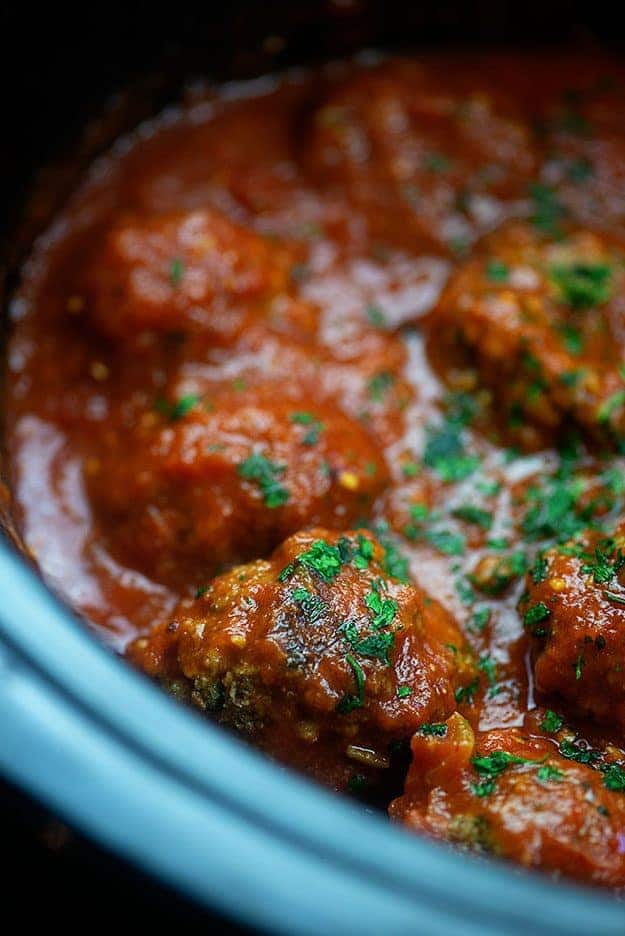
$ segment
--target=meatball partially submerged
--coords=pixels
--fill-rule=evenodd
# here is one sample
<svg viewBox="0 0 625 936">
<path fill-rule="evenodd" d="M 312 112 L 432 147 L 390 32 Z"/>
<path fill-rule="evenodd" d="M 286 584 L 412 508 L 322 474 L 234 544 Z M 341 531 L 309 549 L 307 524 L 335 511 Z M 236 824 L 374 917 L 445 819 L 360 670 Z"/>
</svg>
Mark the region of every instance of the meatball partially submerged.
<svg viewBox="0 0 625 936">
<path fill-rule="evenodd" d="M 532 640 L 535 683 L 539 692 L 564 700 L 570 710 L 582 717 L 591 717 L 608 729 L 625 738 L 625 531 L 621 525 L 612 538 L 593 530 L 575 541 L 549 550 L 541 557 L 528 577 L 527 588 L 520 607 L 526 629 Z"/>
<path fill-rule="evenodd" d="M 223 723 L 244 734 L 277 759 L 301 767 L 333 787 L 343 788 L 355 774 L 372 779 L 388 766 L 389 744 L 409 737 L 421 724 L 443 719 L 453 710 L 456 673 L 471 665 L 462 648 L 462 638 L 447 613 L 415 587 L 399 583 L 384 572 L 384 550 L 365 532 L 335 533 L 313 529 L 291 537 L 269 558 L 238 567 L 218 578 L 194 600 L 182 602 L 171 621 L 131 644 L 128 655 L 135 664 Z"/>
<path fill-rule="evenodd" d="M 230 387 L 206 400 L 189 395 L 160 413 L 147 412 L 139 424 L 109 440 L 101 458 L 88 461 L 90 495 L 113 546 L 129 562 L 177 588 L 202 580 L 227 565 L 265 554 L 287 536 L 304 527 L 319 524 L 340 529 L 369 514 L 372 501 L 389 480 L 386 465 L 374 441 L 361 426 L 327 405 L 307 405 L 305 400 L 276 399 L 275 387 L 235 393 Z"/>
<path fill-rule="evenodd" d="M 87 268 L 84 278 L 87 307 L 91 320 L 102 333 L 116 340 L 130 341 L 143 332 L 207 332 L 213 339 L 232 340 L 255 317 L 281 313 L 280 304 L 289 303 L 290 274 L 298 258 L 294 249 L 278 245 L 235 223 L 217 211 L 205 208 L 200 211 L 175 213 L 147 218 L 131 217 L 118 222 L 108 233 Z M 291 313 L 296 322 L 301 316 L 304 327 L 308 324 L 306 307 L 296 304 Z"/>
<path fill-rule="evenodd" d="M 449 375 L 460 368 L 477 366 L 481 381 L 495 392 L 501 409 L 508 415 L 508 430 L 526 447 L 552 443 L 554 434 L 572 418 L 592 437 L 604 440 L 622 433 L 625 426 L 625 382 L 623 372 L 623 323 L 625 319 L 625 252 L 605 237 L 581 230 L 563 239 L 546 240 L 528 225 L 515 222 L 488 238 L 474 257 L 456 272 L 431 319 L 431 347 Z"/>
<path fill-rule="evenodd" d="M 329 96 L 315 114 L 311 137 L 307 143 L 305 159 L 313 176 L 345 195 L 365 214 L 375 236 L 414 250 L 416 244 L 457 252 L 465 249 L 478 233 L 491 228 L 502 216 L 502 200 L 520 196 L 537 164 L 529 131 L 511 103 L 495 89 L 454 87 L 420 63 L 396 62 L 383 64 L 350 77 Z"/>
<path fill-rule="evenodd" d="M 555 744 L 555 740 L 534 736 L 514 727 L 475 734 L 467 721 L 455 712 L 446 723 L 427 726 L 415 735 L 412 744 L 413 759 L 403 796 L 391 805 L 391 816 L 415 831 L 452 842 L 460 846 L 510 859 L 528 868 L 537 868 L 580 880 L 620 888 L 625 887 L 625 795 L 625 767 L 617 762 L 601 763 L 601 755 L 586 748 Z"/>
</svg>

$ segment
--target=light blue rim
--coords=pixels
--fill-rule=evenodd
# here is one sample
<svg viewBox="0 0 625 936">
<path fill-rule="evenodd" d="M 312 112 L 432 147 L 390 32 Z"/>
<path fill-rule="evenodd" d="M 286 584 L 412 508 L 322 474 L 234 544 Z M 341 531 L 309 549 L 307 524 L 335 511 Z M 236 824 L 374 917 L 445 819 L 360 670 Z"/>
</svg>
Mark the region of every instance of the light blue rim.
<svg viewBox="0 0 625 936">
<path fill-rule="evenodd" d="M 246 923 L 279 932 L 298 934 L 468 934 L 503 933 L 588 934 L 624 934 L 625 906 L 616 900 L 454 853 L 441 846 L 412 837 L 274 765 L 212 725 L 179 706 L 99 644 L 41 582 L 27 564 L 5 543 L 0 541 L 0 772 L 54 810 L 93 840 L 200 903 Z"/>
</svg>

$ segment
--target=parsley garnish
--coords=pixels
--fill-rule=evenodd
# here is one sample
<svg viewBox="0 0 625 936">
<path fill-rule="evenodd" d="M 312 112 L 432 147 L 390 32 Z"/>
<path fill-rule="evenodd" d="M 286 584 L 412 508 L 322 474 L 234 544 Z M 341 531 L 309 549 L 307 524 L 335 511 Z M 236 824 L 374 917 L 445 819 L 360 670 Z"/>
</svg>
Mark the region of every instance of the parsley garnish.
<svg viewBox="0 0 625 936">
<path fill-rule="evenodd" d="M 612 268 L 606 264 L 596 264 L 581 262 L 574 263 L 554 265 L 550 271 L 550 277 L 559 292 L 560 300 L 575 310 L 582 310 L 603 304 L 611 297 Z"/>
<path fill-rule="evenodd" d="M 395 375 L 387 371 L 381 371 L 370 379 L 367 385 L 368 394 L 373 401 L 381 403 L 384 397 L 395 381 Z"/>
<path fill-rule="evenodd" d="M 280 485 L 278 479 L 282 477 L 286 470 L 286 466 L 271 461 L 259 453 L 253 453 L 238 466 L 237 470 L 240 476 L 248 481 L 254 482 L 260 489 L 265 504 L 268 508 L 273 509 L 283 506 L 288 502 L 290 495 L 288 490 Z"/>
<path fill-rule="evenodd" d="M 170 265 L 169 276 L 171 285 L 175 288 L 180 285 L 181 282 L 184 275 L 184 265 L 182 259 L 177 257 L 172 260 Z"/>
<path fill-rule="evenodd" d="M 452 511 L 452 516 L 465 521 L 465 522 L 479 526 L 485 530 L 489 530 L 493 522 L 493 514 L 489 511 L 483 509 L 472 505 L 463 505 L 456 508 Z"/>
<path fill-rule="evenodd" d="M 510 272 L 509 267 L 501 261 L 494 259 L 489 261 L 486 268 L 486 274 L 489 280 L 499 283 L 507 282 Z"/>
<path fill-rule="evenodd" d="M 545 714 L 540 724 L 541 730 L 547 733 L 555 734 L 561 729 L 564 723 L 563 719 L 558 714 L 552 710 L 546 710 Z"/>
<path fill-rule="evenodd" d="M 364 699 L 365 676 L 361 666 L 349 652 L 345 657 L 346 661 L 351 668 L 353 673 L 356 685 L 356 695 L 345 695 L 339 703 L 337 710 L 344 715 L 363 705 Z"/>
<path fill-rule="evenodd" d="M 444 723 L 425 723 L 420 726 L 418 730 L 421 734 L 428 736 L 443 737 L 447 734 L 447 725 Z"/>
<path fill-rule="evenodd" d="M 154 407 L 164 416 L 173 422 L 180 420 L 185 416 L 201 401 L 201 397 L 195 394 L 187 394 L 178 399 L 175 403 L 171 403 L 165 400 L 157 400 Z"/>
<path fill-rule="evenodd" d="M 526 610 L 523 616 L 524 625 L 531 628 L 534 636 L 544 636 L 545 632 L 543 628 L 537 628 L 536 626 L 550 617 L 551 613 L 550 609 L 543 602 L 539 602 Z"/>
<path fill-rule="evenodd" d="M 314 415 L 308 412 L 294 412 L 289 416 L 291 423 L 310 427 L 304 435 L 302 439 L 302 444 L 311 446 L 317 444 L 320 434 L 323 430 L 324 426 Z"/>
</svg>

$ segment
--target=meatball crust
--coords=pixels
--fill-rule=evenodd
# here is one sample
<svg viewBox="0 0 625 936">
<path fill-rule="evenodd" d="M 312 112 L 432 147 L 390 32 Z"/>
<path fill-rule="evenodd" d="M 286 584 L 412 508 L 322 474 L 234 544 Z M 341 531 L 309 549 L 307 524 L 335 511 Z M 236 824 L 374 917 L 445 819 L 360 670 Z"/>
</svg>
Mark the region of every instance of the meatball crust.
<svg viewBox="0 0 625 936">
<path fill-rule="evenodd" d="M 587 231 L 572 232 L 566 239 L 546 240 L 529 225 L 516 222 L 487 238 L 471 260 L 467 261 L 452 278 L 430 320 L 430 343 L 434 356 L 449 375 L 463 366 L 477 367 L 481 381 L 490 388 L 507 416 L 507 430 L 526 448 L 552 443 L 553 435 L 573 418 L 588 434 L 603 441 L 620 433 L 625 425 L 625 410 L 623 406 L 623 323 L 625 319 L 624 268 L 625 254 L 620 246 L 603 236 Z"/>
<path fill-rule="evenodd" d="M 117 341 L 126 342 L 145 332 L 207 332 L 213 340 L 231 341 L 256 317 L 269 318 L 279 305 L 289 301 L 290 273 L 297 260 L 296 250 L 269 241 L 249 229 L 234 223 L 217 210 L 206 209 L 147 217 L 131 216 L 116 222 L 106 235 L 103 243 L 95 252 L 84 276 L 85 301 L 92 323 L 105 335 Z M 306 306 L 296 304 L 292 311 L 294 319 L 302 318 L 304 328 L 308 323 Z"/>
<path fill-rule="evenodd" d="M 130 645 L 129 658 L 150 675 L 166 681 L 175 690 L 222 723 L 242 733 L 279 760 L 305 768 L 332 786 L 343 787 L 355 770 L 374 776 L 388 765 L 388 743 L 408 738 L 421 723 L 445 717 L 454 707 L 454 681 L 464 659 L 461 649 L 454 654 L 447 645 L 462 646 L 461 637 L 448 613 L 418 589 L 395 581 L 384 572 L 384 550 L 366 531 L 341 533 L 318 529 L 298 533 L 284 542 L 270 558 L 235 568 L 214 580 L 196 599 L 181 603 L 170 622 Z"/>
<path fill-rule="evenodd" d="M 537 165 L 528 129 L 509 101 L 493 89 L 460 90 L 444 83 L 423 64 L 397 62 L 362 71 L 341 84 L 316 111 L 305 159 L 313 176 L 347 195 L 366 216 L 374 236 L 413 249 L 415 238 L 424 246 L 455 251 L 471 242 L 479 231 L 489 228 L 502 217 L 500 199 L 520 196 Z"/>
<path fill-rule="evenodd" d="M 207 399 L 192 396 L 182 397 L 175 406 L 165 405 L 161 413 L 147 411 L 134 427 L 109 437 L 101 458 L 88 460 L 88 489 L 114 548 L 128 561 L 174 587 L 208 576 L 226 565 L 266 553 L 287 536 L 305 526 L 321 524 L 341 529 L 368 514 L 373 500 L 388 481 L 387 467 L 378 447 L 362 426 L 327 405 L 310 404 L 301 398 L 278 400 L 275 387 L 241 393 L 229 388 Z"/>
<path fill-rule="evenodd" d="M 456 712 L 443 724 L 431 726 L 415 734 L 412 743 L 412 762 L 403 796 L 391 803 L 391 817 L 416 832 L 455 843 L 460 846 L 515 861 L 526 868 L 540 869 L 586 882 L 617 888 L 625 887 L 625 849 L 622 842 L 625 825 L 625 799 L 616 780 L 621 777 L 625 782 L 625 768 L 618 763 L 591 766 L 561 755 L 554 740 L 533 735 L 515 727 L 475 733 L 466 720 Z M 588 749 L 579 747 L 579 756 L 583 758 Z"/>
<path fill-rule="evenodd" d="M 548 99 L 543 118 L 543 125 L 547 158 L 542 171 L 542 179 L 555 192 L 563 214 L 573 217 L 582 223 L 603 230 L 612 230 L 620 236 L 625 236 L 625 115 L 623 89 L 623 73 L 611 81 L 598 80 L 596 76 L 578 85 L 575 91 L 567 90 Z"/>
<path fill-rule="evenodd" d="M 593 530 L 576 540 L 547 551 L 528 576 L 526 591 L 519 608 L 532 643 L 534 677 L 537 690 L 547 696 L 562 700 L 569 710 L 579 716 L 592 718 L 607 729 L 625 736 L 625 551 L 625 531 L 621 525 L 611 538 Z"/>
</svg>

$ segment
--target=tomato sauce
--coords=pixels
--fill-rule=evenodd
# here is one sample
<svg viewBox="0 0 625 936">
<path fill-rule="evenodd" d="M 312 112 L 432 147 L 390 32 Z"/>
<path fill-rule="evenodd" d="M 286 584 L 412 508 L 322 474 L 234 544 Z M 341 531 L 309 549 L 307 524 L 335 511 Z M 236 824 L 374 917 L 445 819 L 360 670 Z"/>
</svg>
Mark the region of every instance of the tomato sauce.
<svg viewBox="0 0 625 936">
<path fill-rule="evenodd" d="M 17 517 L 25 544 L 46 578 L 104 641 L 187 702 L 334 789 L 392 798 L 385 776 L 412 744 L 412 767 L 391 816 L 417 831 L 546 870 L 617 888 L 625 885 L 625 675 L 625 537 L 619 525 L 625 500 L 625 239 L 625 72 L 606 58 L 464 56 L 336 64 L 219 88 L 194 88 L 182 104 L 126 136 L 91 167 L 26 264 L 12 307 L 7 424 L 9 463 Z M 517 828 L 535 844 L 524 848 Z"/>
</svg>

